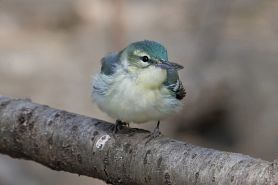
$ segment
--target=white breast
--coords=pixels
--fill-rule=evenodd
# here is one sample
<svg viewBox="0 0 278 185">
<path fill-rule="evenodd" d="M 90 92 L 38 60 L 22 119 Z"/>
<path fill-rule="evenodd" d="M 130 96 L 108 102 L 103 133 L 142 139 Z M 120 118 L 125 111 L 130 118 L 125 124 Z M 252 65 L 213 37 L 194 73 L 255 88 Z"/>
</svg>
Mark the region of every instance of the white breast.
<svg viewBox="0 0 278 185">
<path fill-rule="evenodd" d="M 140 123 L 155 120 L 153 121 L 157 121 L 162 119 L 168 116 L 172 113 L 177 111 L 182 107 L 182 103 L 174 97 L 170 95 L 169 90 L 161 85 L 154 84 L 153 81 L 149 81 L 148 76 L 154 79 L 158 76 L 154 74 L 151 77 L 148 73 L 141 76 L 133 77 L 123 72 L 120 71 L 116 74 L 111 76 L 107 76 L 103 74 L 98 74 L 95 78 L 93 84 L 95 87 L 92 91 L 92 95 L 94 100 L 101 110 L 105 112 L 110 116 L 116 119 L 119 119 L 123 121 L 130 122 Z M 160 79 L 155 79 L 157 83 Z M 100 92 L 100 88 L 103 93 L 98 93 Z M 163 82 L 159 82 L 160 84 Z"/>
</svg>

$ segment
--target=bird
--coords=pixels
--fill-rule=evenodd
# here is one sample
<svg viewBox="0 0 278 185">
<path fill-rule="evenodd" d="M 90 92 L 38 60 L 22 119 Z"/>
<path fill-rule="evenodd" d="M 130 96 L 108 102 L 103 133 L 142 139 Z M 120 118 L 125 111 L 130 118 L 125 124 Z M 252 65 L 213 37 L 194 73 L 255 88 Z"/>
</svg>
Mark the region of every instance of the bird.
<svg viewBox="0 0 278 185">
<path fill-rule="evenodd" d="M 155 41 L 148 40 L 144 40 L 131 43 L 125 48 L 118 52 L 109 53 L 101 59 L 101 67 L 100 72 L 93 76 L 91 83 L 91 95 L 93 100 L 99 108 L 101 110 L 116 120 L 114 128 L 115 133 L 125 125 L 129 126 L 129 123 L 143 123 L 151 121 L 157 121 L 157 124 L 153 132 L 151 133 L 152 137 L 157 137 L 160 133 L 159 129 L 160 121 L 181 110 L 183 105 L 182 99 L 185 97 L 186 93 L 182 83 L 179 78 L 178 70 L 183 69 L 182 65 L 169 61 L 166 48 L 161 44 Z"/>
</svg>

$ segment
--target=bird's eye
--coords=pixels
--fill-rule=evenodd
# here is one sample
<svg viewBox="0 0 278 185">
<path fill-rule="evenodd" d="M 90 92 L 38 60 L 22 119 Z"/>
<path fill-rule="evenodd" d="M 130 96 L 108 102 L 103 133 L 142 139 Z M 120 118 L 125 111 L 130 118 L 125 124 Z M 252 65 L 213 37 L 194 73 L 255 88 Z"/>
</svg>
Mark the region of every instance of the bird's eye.
<svg viewBox="0 0 278 185">
<path fill-rule="evenodd" d="M 147 56 L 143 56 L 142 59 L 143 62 L 145 62 L 149 61 L 149 57 Z"/>
</svg>

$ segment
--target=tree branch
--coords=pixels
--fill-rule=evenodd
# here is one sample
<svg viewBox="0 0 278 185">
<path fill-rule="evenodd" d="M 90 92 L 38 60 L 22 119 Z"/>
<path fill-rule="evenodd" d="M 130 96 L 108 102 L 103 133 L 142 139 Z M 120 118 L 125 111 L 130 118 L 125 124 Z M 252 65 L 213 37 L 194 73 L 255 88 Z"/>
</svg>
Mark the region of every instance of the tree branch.
<svg viewBox="0 0 278 185">
<path fill-rule="evenodd" d="M 0 96 L 0 153 L 6 154 L 16 158 L 21 158 L 36 161 L 55 170 L 61 170 L 97 178 L 113 184 L 140 185 L 147 184 L 151 185 L 174 184 L 178 185 L 187 184 L 278 184 L 278 165 L 277 161 L 271 163 L 260 159 L 255 159 L 245 155 L 225 152 L 200 147 L 161 136 L 147 143 L 149 132 L 139 129 L 131 128 L 125 128 L 115 135 L 112 131 L 112 124 L 96 119 L 75 114 L 51 108 L 47 106 L 33 103 L 29 100 L 17 99 Z"/>
</svg>

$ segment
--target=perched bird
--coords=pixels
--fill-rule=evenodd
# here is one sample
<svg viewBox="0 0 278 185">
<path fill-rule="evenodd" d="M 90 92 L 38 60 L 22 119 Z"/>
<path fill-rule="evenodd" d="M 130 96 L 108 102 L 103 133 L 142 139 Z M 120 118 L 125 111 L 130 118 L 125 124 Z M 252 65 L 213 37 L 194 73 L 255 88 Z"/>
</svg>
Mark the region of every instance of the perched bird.
<svg viewBox="0 0 278 185">
<path fill-rule="evenodd" d="M 123 124 L 136 123 L 142 123 L 150 121 L 158 121 L 156 128 L 153 133 L 154 138 L 155 137 L 160 134 L 159 129 L 160 120 L 165 118 L 181 109 L 182 105 L 181 99 L 183 99 L 186 93 L 180 80 L 177 71 L 183 68 L 181 65 L 168 61 L 167 49 L 159 43 L 154 41 L 146 40 L 132 43 L 121 51 L 116 53 L 111 53 L 101 59 L 101 72 L 94 76 L 91 84 L 92 86 L 91 93 L 93 100 L 101 110 L 105 112 L 111 117 L 116 119 L 115 133 Z"/>
</svg>

